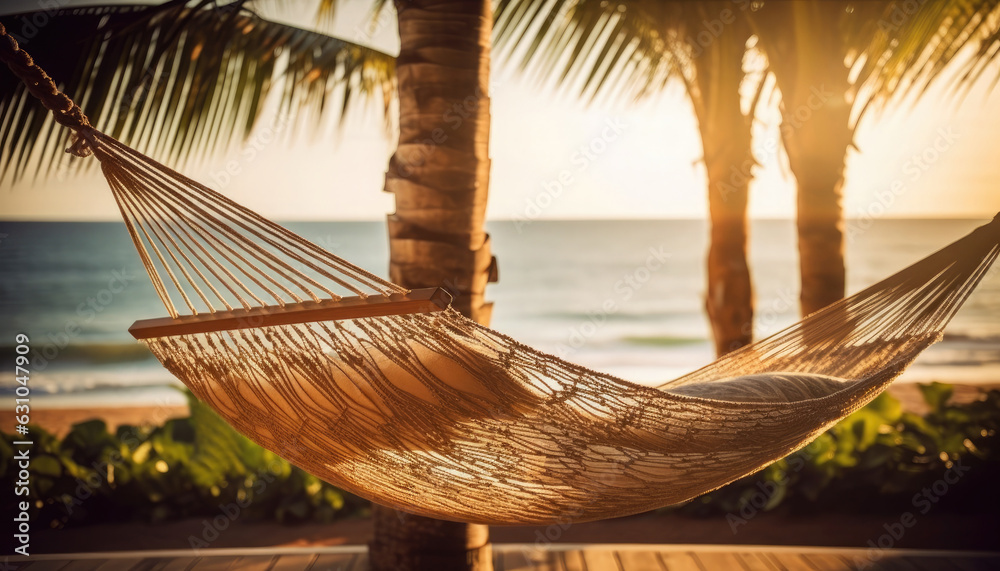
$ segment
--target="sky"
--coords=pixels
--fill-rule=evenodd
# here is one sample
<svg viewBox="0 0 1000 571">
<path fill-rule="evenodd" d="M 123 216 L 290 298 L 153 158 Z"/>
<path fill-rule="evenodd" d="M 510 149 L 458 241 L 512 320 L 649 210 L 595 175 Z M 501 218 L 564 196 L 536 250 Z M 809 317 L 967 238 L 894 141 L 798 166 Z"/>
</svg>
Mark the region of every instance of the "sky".
<svg viewBox="0 0 1000 571">
<path fill-rule="evenodd" d="M 488 219 L 702 218 L 707 215 L 706 181 L 695 119 L 679 83 L 642 102 L 587 105 L 571 94 L 559 94 L 521 78 L 515 65 L 494 60 L 492 86 L 491 181 Z M 856 136 L 857 149 L 849 152 L 844 204 L 847 217 L 990 217 L 1000 210 L 1000 152 L 995 135 L 1000 132 L 1000 94 L 989 86 L 1000 71 L 996 64 L 962 101 L 943 97 L 945 82 L 940 82 L 918 101 L 902 101 L 866 118 Z M 380 220 L 394 209 L 392 196 L 381 191 L 386 165 L 395 141 L 383 128 L 379 101 L 356 109 L 341 130 L 330 127 L 317 137 L 281 132 L 279 137 L 266 130 L 251 135 L 242 149 L 238 147 L 185 168 L 186 173 L 270 218 L 282 220 Z M 81 177 L 56 176 L 44 181 L 0 188 L 0 219 L 117 220 L 119 214 L 98 170 Z M 759 218 L 789 218 L 794 216 L 794 183 L 781 150 L 776 103 L 762 112 L 754 146 L 761 163 L 751 188 L 750 215 Z M 395 53 L 399 46 L 392 14 L 377 20 L 372 34 L 363 2 L 354 1 L 340 11 L 332 33 Z M 308 23 L 303 14 L 271 13 L 276 19 Z M 253 159 L 240 151 L 253 147 Z"/>
</svg>

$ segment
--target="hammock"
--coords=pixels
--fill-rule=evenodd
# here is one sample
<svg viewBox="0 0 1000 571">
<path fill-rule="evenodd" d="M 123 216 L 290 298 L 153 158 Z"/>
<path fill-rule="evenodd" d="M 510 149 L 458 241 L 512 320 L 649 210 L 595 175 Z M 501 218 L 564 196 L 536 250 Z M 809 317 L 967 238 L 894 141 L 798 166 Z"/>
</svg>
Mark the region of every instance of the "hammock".
<svg viewBox="0 0 1000 571">
<path fill-rule="evenodd" d="M 467 319 L 451 308 L 444 290 L 409 291 L 361 269 L 90 127 L 77 109 L 7 36 L 0 55 L 76 136 L 71 152 L 97 156 L 146 271 L 171 317 L 137 322 L 129 331 L 144 342 L 166 368 L 245 436 L 328 482 L 383 505 L 446 520 L 494 524 L 538 524 L 617 517 L 682 502 L 754 472 L 800 448 L 842 418 L 874 399 L 923 350 L 932 344 L 1000 252 L 1000 216 L 951 245 L 862 292 L 819 311 L 774 336 L 734 352 L 697 371 L 654 388 L 641 386 L 549 356 Z"/>
</svg>

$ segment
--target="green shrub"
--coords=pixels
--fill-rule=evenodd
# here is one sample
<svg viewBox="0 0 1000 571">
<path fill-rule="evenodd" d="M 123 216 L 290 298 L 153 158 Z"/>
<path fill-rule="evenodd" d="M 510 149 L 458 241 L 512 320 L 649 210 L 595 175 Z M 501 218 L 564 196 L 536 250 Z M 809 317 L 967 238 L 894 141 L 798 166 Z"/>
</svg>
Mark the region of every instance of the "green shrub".
<svg viewBox="0 0 1000 571">
<path fill-rule="evenodd" d="M 954 389 L 945 383 L 918 385 L 930 410 L 923 416 L 903 411 L 899 401 L 885 392 L 867 406 L 847 417 L 802 449 L 756 473 L 696 499 L 678 508 L 696 514 L 765 512 L 781 505 L 797 510 L 824 510 L 873 511 L 883 509 L 897 509 L 901 502 L 906 502 L 951 471 L 948 478 L 973 474 L 968 480 L 986 481 L 996 474 L 998 460 L 996 456 L 1000 423 L 1000 390 L 984 392 L 977 401 L 960 405 L 948 403 Z M 979 506 L 991 503 L 988 499 L 982 497 L 966 502 Z M 981 487 L 962 486 L 973 494 L 985 492 Z"/>
<path fill-rule="evenodd" d="M 30 500 L 37 514 L 34 519 L 51 528 L 74 523 L 134 520 L 157 521 L 185 517 L 218 515 L 223 507 L 237 505 L 241 516 L 282 521 L 329 521 L 364 508 L 364 502 L 308 474 L 238 434 L 212 410 L 189 394 L 190 417 L 170 420 L 157 427 L 122 426 L 112 435 L 102 419 L 76 424 L 61 442 L 38 426 L 31 425 Z M 0 439 L 0 478 L 8 490 L 14 486 L 13 441 L 22 439 L 4 433 Z"/>
<path fill-rule="evenodd" d="M 137 520 L 154 521 L 231 513 L 227 506 L 238 505 L 240 516 L 281 521 L 328 521 L 368 510 L 368 503 L 314 477 L 240 435 L 208 407 L 188 394 L 191 416 L 152 427 L 122 426 L 112 435 L 101 419 L 78 423 L 61 441 L 37 426 L 31 426 L 30 498 L 35 520 L 53 528 L 69 524 Z M 742 517 L 782 505 L 792 509 L 853 510 L 890 509 L 925 489 L 957 465 L 968 468 L 984 485 L 964 487 L 977 493 L 995 488 L 997 433 L 1000 422 L 1000 391 L 985 392 L 978 401 L 962 405 L 949 404 L 952 386 L 935 383 L 920 387 L 930 411 L 922 416 L 903 411 L 900 402 L 886 392 L 830 429 L 806 447 L 754 474 L 676 508 L 694 514 L 727 514 L 731 517 Z M 0 440 L 0 479 L 5 489 L 13 489 L 16 478 L 13 442 L 22 438 L 2 433 Z M 976 495 L 970 501 L 979 505 L 994 505 L 997 501 Z"/>
</svg>

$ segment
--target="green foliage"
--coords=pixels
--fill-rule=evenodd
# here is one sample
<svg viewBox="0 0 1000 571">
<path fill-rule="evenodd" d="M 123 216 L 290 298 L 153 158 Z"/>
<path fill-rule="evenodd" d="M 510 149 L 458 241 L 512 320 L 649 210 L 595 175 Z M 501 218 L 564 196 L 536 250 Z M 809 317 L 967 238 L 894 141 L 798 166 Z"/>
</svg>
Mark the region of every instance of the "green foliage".
<svg viewBox="0 0 1000 571">
<path fill-rule="evenodd" d="M 1000 49 L 1000 3 L 996 0 L 960 0 L 934 2 L 906 0 L 869 0 L 847 3 L 799 0 L 792 2 L 621 0 L 499 0 L 494 3 L 494 53 L 519 61 L 523 71 L 545 82 L 592 99 L 599 94 L 640 98 L 662 91 L 671 77 L 680 79 L 694 100 L 712 96 L 713 82 L 735 64 L 738 70 L 744 54 L 758 51 L 769 56 L 769 72 L 778 73 L 775 63 L 796 61 L 792 53 L 834 54 L 832 62 L 843 61 L 851 70 L 852 126 L 869 110 L 884 104 L 894 95 L 921 94 L 949 68 L 957 72 L 951 79 L 951 92 L 964 93 L 983 73 L 988 72 Z M 734 54 L 724 51 L 725 38 L 734 38 L 743 48 Z M 764 81 L 754 82 L 763 90 Z M 712 76 L 699 79 L 697 73 Z"/>
<path fill-rule="evenodd" d="M 963 405 L 949 404 L 954 388 L 941 382 L 919 386 L 929 411 L 923 416 L 902 410 L 901 402 L 885 392 L 867 406 L 844 419 L 805 447 L 759 472 L 697 499 L 678 509 L 700 514 L 725 513 L 746 515 L 784 505 L 796 510 L 839 510 L 865 511 L 896 508 L 941 478 L 957 464 L 971 473 L 970 480 L 989 479 L 997 470 L 998 432 L 1000 425 L 1000 390 L 985 392 L 979 400 Z M 989 499 L 977 495 L 983 490 L 971 484 L 963 487 L 973 499 L 965 504 L 988 505 Z"/>
<path fill-rule="evenodd" d="M 362 102 L 380 99 L 388 126 L 389 97 L 395 88 L 395 57 L 366 46 L 262 18 L 250 10 L 246 0 L 218 1 L 170 2 L 58 8 L 39 5 L 40 10 L 3 19 L 24 49 L 82 109 L 96 128 L 142 152 L 175 166 L 247 140 L 256 127 L 274 137 L 324 125 L 321 117 L 344 117 L 347 111 Z M 42 179 L 64 169 L 91 168 L 97 161 L 68 161 L 66 129 L 55 128 L 52 117 L 12 74 L 0 72 L 0 181 L 8 184 L 23 178 Z M 278 118 L 264 125 L 262 110 L 266 101 L 278 102 Z"/>
<path fill-rule="evenodd" d="M 298 469 L 237 433 L 208 407 L 189 395 L 191 415 L 156 427 L 122 426 L 112 435 L 101 419 L 78 423 L 61 441 L 35 425 L 32 429 L 30 500 L 37 520 L 56 527 L 74 523 L 133 520 L 160 521 L 172 518 L 214 516 L 233 513 L 231 506 L 239 506 L 239 516 L 282 521 L 326 521 L 364 511 L 368 504 Z M 694 514 L 737 514 L 745 520 L 753 514 L 783 506 L 799 510 L 850 510 L 893 509 L 940 478 L 957 463 L 969 468 L 969 481 L 979 476 L 984 485 L 962 485 L 971 494 L 970 504 L 991 505 L 992 500 L 976 494 L 991 486 L 996 467 L 997 435 L 1000 424 L 1000 391 L 991 391 L 968 405 L 949 404 L 952 386 L 935 383 L 920 387 L 929 411 L 923 416 L 903 411 L 901 403 L 886 392 L 818 437 L 806 447 L 756 473 L 678 508 Z M 3 434 L 0 440 L 0 486 L 15 488 L 14 435 Z"/>
<path fill-rule="evenodd" d="M 32 439 L 29 494 L 15 499 L 30 501 L 34 519 L 54 528 L 69 524 L 132 520 L 159 521 L 175 518 L 232 514 L 235 505 L 241 517 L 287 521 L 329 521 L 365 507 L 360 501 L 292 465 L 237 433 L 207 406 L 190 396 L 190 417 L 169 420 L 159 427 L 122 426 L 112 435 L 102 419 L 77 423 L 61 441 L 38 426 L 30 426 Z M 7 489 L 15 488 L 16 470 L 13 455 L 24 448 L 12 446 L 17 436 L 4 434 L 0 438 L 0 478 Z"/>
</svg>

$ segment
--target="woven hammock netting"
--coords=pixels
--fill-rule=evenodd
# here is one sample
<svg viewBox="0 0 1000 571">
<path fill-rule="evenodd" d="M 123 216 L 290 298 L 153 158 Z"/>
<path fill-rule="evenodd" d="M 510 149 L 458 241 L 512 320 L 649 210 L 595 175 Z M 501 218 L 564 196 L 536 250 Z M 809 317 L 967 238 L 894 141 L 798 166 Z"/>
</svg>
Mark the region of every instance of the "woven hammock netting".
<svg viewBox="0 0 1000 571">
<path fill-rule="evenodd" d="M 1000 217 L 916 264 L 766 339 L 729 354 L 699 370 L 652 389 L 560 360 L 467 319 L 453 309 L 320 321 L 303 317 L 346 296 L 388 301 L 406 296 L 407 290 L 359 268 L 111 138 L 67 116 L 80 110 L 46 103 L 77 135 L 74 153 L 92 152 L 100 162 L 146 270 L 173 322 L 214 322 L 221 316 L 244 316 L 226 329 L 152 336 L 143 340 L 171 373 L 244 435 L 325 481 L 380 504 L 439 519 L 490 524 L 539 524 L 618 517 L 683 502 L 756 471 L 804 446 L 834 423 L 873 400 L 923 350 L 941 338 L 942 329 L 978 283 L 1000 251 Z M 252 316 L 262 310 L 304 309 L 295 323 L 256 325 Z"/>
<path fill-rule="evenodd" d="M 152 338 L 144 340 L 164 366 L 243 434 L 322 479 L 381 504 L 440 519 L 495 524 L 533 524 L 623 516 L 688 500 L 760 469 L 803 446 L 833 424 L 873 399 L 924 349 L 940 338 L 942 329 L 998 255 L 1000 218 L 880 283 L 812 315 L 781 333 L 728 355 L 702 369 L 656 388 L 644 387 L 561 360 L 473 322 L 454 310 L 269 326 Z M 211 190 L 156 163 L 116 141 L 95 133 L 92 144 L 153 282 L 172 316 L 336 300 L 341 295 L 386 296 L 405 292 L 310 243 Z"/>
</svg>

